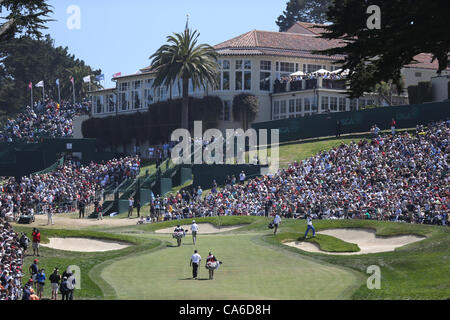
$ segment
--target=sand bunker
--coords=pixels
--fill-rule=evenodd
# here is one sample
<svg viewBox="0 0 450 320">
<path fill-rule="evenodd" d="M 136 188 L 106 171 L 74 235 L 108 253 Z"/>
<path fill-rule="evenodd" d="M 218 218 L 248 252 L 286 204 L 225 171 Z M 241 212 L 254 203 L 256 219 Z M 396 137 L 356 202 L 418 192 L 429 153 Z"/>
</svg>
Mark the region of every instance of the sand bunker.
<svg viewBox="0 0 450 320">
<path fill-rule="evenodd" d="M 49 244 L 41 244 L 42 246 L 54 249 L 61 250 L 79 252 L 101 252 L 117 250 L 123 249 L 132 245 L 113 241 L 103 240 L 98 240 L 82 238 L 49 238 Z"/>
<path fill-rule="evenodd" d="M 200 235 L 203 234 L 207 234 L 220 233 L 229 231 L 237 229 L 242 227 L 243 225 L 230 226 L 222 227 L 219 228 L 211 224 L 207 223 L 201 223 L 203 224 L 198 224 L 199 228 L 198 234 Z M 175 227 L 171 227 L 169 228 L 156 230 L 155 232 L 157 233 L 166 234 L 172 234 L 174 230 Z M 191 233 L 191 228 L 190 230 L 191 225 L 181 225 L 181 227 L 185 230 L 189 230 L 189 233 Z"/>
<path fill-rule="evenodd" d="M 298 248 L 299 249 L 310 252 L 338 255 L 352 255 L 374 253 L 394 251 L 395 249 L 411 243 L 423 240 L 423 237 L 412 235 L 407 235 L 388 237 L 377 237 L 375 230 L 369 229 L 351 229 L 345 228 L 343 229 L 333 229 L 320 232 L 320 234 L 329 235 L 347 242 L 357 244 L 361 250 L 357 252 L 337 253 L 324 251 L 320 249 L 319 245 L 307 242 L 295 242 L 283 243 L 286 245 Z"/>
</svg>

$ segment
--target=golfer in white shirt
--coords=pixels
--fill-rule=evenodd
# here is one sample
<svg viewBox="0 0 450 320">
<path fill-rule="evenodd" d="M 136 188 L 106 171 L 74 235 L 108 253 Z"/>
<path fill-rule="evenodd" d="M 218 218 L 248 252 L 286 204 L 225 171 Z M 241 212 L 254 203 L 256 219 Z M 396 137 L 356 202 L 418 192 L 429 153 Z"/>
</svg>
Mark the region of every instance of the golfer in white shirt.
<svg viewBox="0 0 450 320">
<path fill-rule="evenodd" d="M 191 266 L 193 267 L 193 279 L 197 280 L 198 272 L 198 267 L 200 263 L 201 259 L 201 257 L 198 253 L 197 250 L 194 250 L 194 254 L 191 256 L 190 265 Z"/>
<path fill-rule="evenodd" d="M 45 209 L 47 212 L 48 221 L 48 225 L 54 225 L 53 216 L 53 212 L 52 214 L 51 208 L 47 207 Z"/>
<path fill-rule="evenodd" d="M 197 224 L 196 223 L 194 219 L 192 222 L 191 228 L 192 232 L 193 244 L 196 245 L 196 238 L 198 230 L 199 229 Z"/>
<path fill-rule="evenodd" d="M 306 239 L 307 236 L 309 232 L 309 230 L 312 230 L 313 232 L 313 237 L 315 237 L 315 229 L 312 223 L 312 219 L 311 216 L 308 216 L 307 219 L 307 230 L 306 230 L 304 238 Z"/>
<path fill-rule="evenodd" d="M 277 213 L 273 221 L 274 227 L 274 234 L 276 234 L 280 223 L 281 223 L 281 218 Z"/>
</svg>

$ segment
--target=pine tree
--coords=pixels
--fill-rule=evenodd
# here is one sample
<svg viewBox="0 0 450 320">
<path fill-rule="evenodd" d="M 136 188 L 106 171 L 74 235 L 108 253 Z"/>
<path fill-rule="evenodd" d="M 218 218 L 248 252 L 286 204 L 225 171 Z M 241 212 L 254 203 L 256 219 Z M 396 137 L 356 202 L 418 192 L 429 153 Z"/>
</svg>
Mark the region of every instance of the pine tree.
<svg viewBox="0 0 450 320">
<path fill-rule="evenodd" d="M 47 17 L 52 12 L 51 7 L 46 0 L 0 0 L 0 44 L 4 43 L 12 39 L 18 35 L 38 38 L 42 36 L 41 31 L 43 29 L 47 29 L 45 23 L 52 20 Z"/>
<path fill-rule="evenodd" d="M 332 0 L 289 0 L 286 6 L 286 10 L 283 11 L 283 15 L 280 15 L 275 23 L 279 26 L 279 32 L 285 32 L 293 25 L 298 21 L 314 23 L 326 23 L 326 13 L 328 9 L 332 2 Z"/>
</svg>

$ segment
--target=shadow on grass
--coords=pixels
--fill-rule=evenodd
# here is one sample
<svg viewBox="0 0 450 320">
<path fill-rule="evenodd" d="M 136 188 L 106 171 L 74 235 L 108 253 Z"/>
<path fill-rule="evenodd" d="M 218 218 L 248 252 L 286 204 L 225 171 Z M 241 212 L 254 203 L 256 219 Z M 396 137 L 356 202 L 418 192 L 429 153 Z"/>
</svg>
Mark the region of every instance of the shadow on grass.
<svg viewBox="0 0 450 320">
<path fill-rule="evenodd" d="M 194 278 L 190 277 L 191 278 L 183 278 L 178 280 L 183 281 L 190 281 L 188 280 L 196 281 L 208 281 L 211 279 L 207 278 L 199 278 L 196 280 Z"/>
</svg>

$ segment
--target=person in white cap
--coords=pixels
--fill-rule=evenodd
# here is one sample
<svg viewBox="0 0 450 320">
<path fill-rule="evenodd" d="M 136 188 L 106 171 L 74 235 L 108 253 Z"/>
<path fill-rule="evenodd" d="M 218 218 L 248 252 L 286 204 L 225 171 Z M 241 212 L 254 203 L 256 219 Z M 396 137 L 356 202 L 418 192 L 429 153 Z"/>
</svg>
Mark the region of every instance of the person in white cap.
<svg viewBox="0 0 450 320">
<path fill-rule="evenodd" d="M 193 220 L 192 223 L 191 228 L 192 232 L 193 244 L 196 245 L 196 240 L 197 234 L 199 227 L 198 229 L 198 225 L 197 225 L 195 220 Z"/>
</svg>

